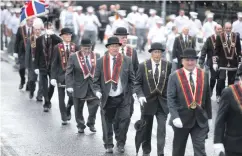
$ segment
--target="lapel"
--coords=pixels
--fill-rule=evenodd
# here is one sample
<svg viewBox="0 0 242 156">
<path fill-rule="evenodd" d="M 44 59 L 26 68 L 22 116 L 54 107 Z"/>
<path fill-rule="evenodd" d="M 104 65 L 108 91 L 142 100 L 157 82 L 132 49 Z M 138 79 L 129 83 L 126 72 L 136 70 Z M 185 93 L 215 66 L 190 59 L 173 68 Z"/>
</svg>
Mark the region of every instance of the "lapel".
<svg viewBox="0 0 242 156">
<path fill-rule="evenodd" d="M 183 51 L 185 47 L 184 39 L 183 38 L 182 34 L 180 34 L 179 39 L 181 47 L 182 52 Z"/>
<path fill-rule="evenodd" d="M 215 34 L 211 36 L 210 39 L 212 44 L 213 50 L 215 50 L 216 44 L 216 39 Z"/>
<path fill-rule="evenodd" d="M 239 84 L 236 84 L 228 86 L 231 88 L 234 98 L 239 107 L 242 113 L 242 88 Z"/>
</svg>

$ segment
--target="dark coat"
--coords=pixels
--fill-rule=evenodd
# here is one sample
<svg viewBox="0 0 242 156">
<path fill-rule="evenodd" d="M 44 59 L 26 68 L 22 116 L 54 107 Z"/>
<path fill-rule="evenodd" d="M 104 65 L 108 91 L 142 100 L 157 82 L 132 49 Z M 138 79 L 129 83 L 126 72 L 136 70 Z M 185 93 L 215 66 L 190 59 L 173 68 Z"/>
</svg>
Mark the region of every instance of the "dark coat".
<svg viewBox="0 0 242 156">
<path fill-rule="evenodd" d="M 231 87 L 228 87 L 223 90 L 221 97 L 215 125 L 214 139 L 214 143 L 222 143 L 224 144 L 225 150 L 227 150 L 231 152 L 241 153 L 242 156 L 242 106 L 242 102 L 241 100 L 242 96 L 242 92 L 239 97 L 240 99 L 240 103 L 237 102 L 233 93 Z M 237 86 L 240 84 L 236 84 L 233 86 Z"/>
<path fill-rule="evenodd" d="M 155 81 L 153 77 L 152 65 L 151 58 L 143 63 L 140 64 L 139 67 L 138 71 L 136 75 L 135 87 L 138 97 L 146 97 L 147 103 L 144 104 L 143 114 L 148 114 L 153 115 L 157 112 L 158 105 L 154 104 L 157 100 L 158 99 L 160 105 L 166 114 L 168 114 L 169 113 L 167 105 L 167 91 L 168 79 L 171 72 L 171 63 L 166 61 L 162 60 L 160 74 L 159 82 L 160 82 L 157 88 L 155 86 Z"/>
<path fill-rule="evenodd" d="M 45 73 L 50 72 L 51 67 L 51 63 L 53 56 L 53 54 L 54 46 L 63 41 L 58 36 L 54 34 L 52 36 L 51 34 L 49 38 L 48 36 L 48 45 L 45 36 L 46 35 L 41 35 L 41 36 L 37 38 L 36 43 L 35 60 L 34 59 L 35 69 L 40 69 L 40 72 L 44 72 Z M 48 47 L 49 46 L 51 54 L 50 52 L 50 54 L 44 50 L 48 48 Z"/>
<path fill-rule="evenodd" d="M 180 35 L 176 37 L 174 42 L 172 54 L 172 59 L 176 59 L 177 57 L 178 62 L 177 67 L 178 69 L 182 67 L 181 56 L 183 54 L 183 50 L 187 48 L 195 48 L 196 41 L 195 38 L 194 38 L 190 36 L 188 38 L 189 42 L 188 40 L 188 44 L 186 47 L 183 37 L 181 33 Z"/>
<path fill-rule="evenodd" d="M 198 125 L 202 128 L 208 126 L 208 119 L 211 119 L 212 117 L 211 101 L 210 94 L 209 81 L 209 77 L 208 73 L 204 73 L 204 71 L 202 71 L 204 75 L 204 84 L 203 91 L 200 97 L 202 98 L 201 105 L 199 106 L 195 109 L 194 110 L 189 108 L 186 102 L 183 90 L 182 90 L 179 79 L 177 73 L 178 72 L 184 69 L 180 69 L 175 72 L 172 73 L 169 77 L 167 95 L 167 100 L 169 111 L 171 115 L 170 122 L 171 125 L 173 125 L 172 121 L 176 118 L 180 118 L 183 124 L 183 128 L 192 128 L 196 122 L 197 120 Z M 197 86 L 198 84 L 194 85 Z"/>
<path fill-rule="evenodd" d="M 93 92 L 93 79 L 90 75 L 89 77 L 85 79 L 84 76 L 84 74 L 81 67 L 79 63 L 78 57 L 77 57 L 76 53 L 72 54 L 71 54 L 69 59 L 66 71 L 66 77 L 65 75 L 66 81 L 66 88 L 73 88 L 74 92 L 73 93 L 73 97 L 80 98 L 85 98 L 88 93 L 87 94 L 89 86 Z M 96 53 L 96 61 L 100 58 L 100 54 Z"/>
</svg>

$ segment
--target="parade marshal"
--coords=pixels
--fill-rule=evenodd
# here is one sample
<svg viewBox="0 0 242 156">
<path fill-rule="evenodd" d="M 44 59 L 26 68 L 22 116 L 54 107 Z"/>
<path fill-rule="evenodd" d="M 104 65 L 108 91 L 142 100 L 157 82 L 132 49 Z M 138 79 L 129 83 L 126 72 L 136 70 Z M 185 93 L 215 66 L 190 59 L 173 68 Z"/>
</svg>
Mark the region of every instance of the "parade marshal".
<svg viewBox="0 0 242 156">
<path fill-rule="evenodd" d="M 195 156 L 205 156 L 205 139 L 207 138 L 207 134 L 209 130 L 208 120 L 212 118 L 212 114 L 209 83 L 209 78 L 208 74 L 201 69 L 196 67 L 198 57 L 195 50 L 191 48 L 188 48 L 183 51 L 183 55 L 181 55 L 182 60 L 183 68 L 177 70 L 170 75 L 168 83 L 167 98 L 168 106 L 170 114 L 171 114 L 170 123 L 174 131 L 173 147 L 172 156 L 184 156 L 188 135 L 190 134 L 193 141 L 194 153 Z"/>
</svg>

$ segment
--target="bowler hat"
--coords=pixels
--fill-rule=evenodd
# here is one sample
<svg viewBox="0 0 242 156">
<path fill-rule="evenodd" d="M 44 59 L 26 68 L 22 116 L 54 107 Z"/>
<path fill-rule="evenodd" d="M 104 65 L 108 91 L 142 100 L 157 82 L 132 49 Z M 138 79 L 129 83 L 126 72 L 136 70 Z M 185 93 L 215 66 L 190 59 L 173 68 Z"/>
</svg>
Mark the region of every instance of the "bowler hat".
<svg viewBox="0 0 242 156">
<path fill-rule="evenodd" d="M 237 76 L 241 76 L 242 74 L 242 65 L 239 66 L 241 67 L 239 67 L 237 72 Z"/>
<path fill-rule="evenodd" d="M 104 46 L 108 47 L 110 45 L 115 44 L 119 44 L 120 46 L 123 44 L 120 43 L 118 38 L 114 36 L 115 37 L 112 37 L 108 38 L 108 43 Z"/>
<path fill-rule="evenodd" d="M 64 34 L 72 34 L 72 30 L 69 28 L 65 28 L 61 29 L 61 31 L 60 36 Z"/>
<path fill-rule="evenodd" d="M 92 46 L 92 44 L 91 40 L 87 38 L 83 38 L 81 41 L 81 46 L 84 46 L 86 47 L 89 46 L 87 47 Z"/>
<path fill-rule="evenodd" d="M 125 36 L 130 34 L 128 33 L 126 28 L 122 27 L 118 27 L 120 28 L 117 28 L 115 34 L 113 35 L 118 35 Z"/>
<path fill-rule="evenodd" d="M 196 53 L 195 49 L 191 48 L 187 48 L 183 51 L 183 55 L 182 53 L 181 58 L 189 58 L 198 59 L 198 57 Z"/>
<path fill-rule="evenodd" d="M 151 53 L 153 50 L 161 50 L 163 53 L 165 50 L 165 46 L 163 44 L 157 42 L 153 43 L 151 45 L 151 48 L 147 51 Z"/>
</svg>

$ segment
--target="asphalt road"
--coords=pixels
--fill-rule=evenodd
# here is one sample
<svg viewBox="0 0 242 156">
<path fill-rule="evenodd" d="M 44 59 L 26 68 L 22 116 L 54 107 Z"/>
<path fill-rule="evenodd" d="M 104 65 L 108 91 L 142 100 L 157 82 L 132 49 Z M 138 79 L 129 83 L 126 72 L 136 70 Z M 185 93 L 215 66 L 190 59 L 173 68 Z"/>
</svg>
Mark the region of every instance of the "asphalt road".
<svg viewBox="0 0 242 156">
<path fill-rule="evenodd" d="M 135 105 L 135 111 L 132 117 L 125 148 L 126 149 L 125 154 L 120 154 L 115 151 L 114 154 L 106 154 L 103 145 L 100 112 L 98 110 L 96 125 L 97 133 L 90 132 L 89 129 L 85 129 L 85 134 L 78 134 L 74 117 L 74 111 L 72 108 L 72 118 L 69 124 L 66 126 L 61 126 L 61 119 L 59 111 L 58 102 L 57 90 L 56 88 L 52 100 L 52 107 L 50 113 L 44 113 L 43 110 L 42 103 L 36 102 L 34 97 L 31 101 L 28 97 L 28 93 L 24 90 L 19 90 L 18 87 L 20 79 L 18 73 L 13 67 L 13 63 L 9 57 L 2 53 L 1 58 L 1 116 L 1 154 L 4 156 L 78 156 L 107 156 L 111 155 L 118 156 L 120 155 L 125 156 L 136 156 L 134 139 L 135 135 L 134 122 L 140 118 L 139 105 L 137 102 Z M 165 156 L 171 156 L 173 135 L 172 128 L 167 124 L 167 131 L 165 151 Z M 213 156 L 212 142 L 213 140 L 213 127 L 209 133 L 209 137 L 206 141 L 206 150 L 208 156 Z M 155 122 L 153 126 L 152 147 L 152 151 L 151 156 L 156 156 L 156 132 L 157 126 Z M 190 138 L 187 144 L 186 156 L 193 156 L 193 150 Z M 143 53 L 138 55 L 141 62 L 150 56 Z M 105 46 L 97 44 L 96 51 L 102 53 Z M 217 104 L 213 100 L 213 113 L 215 118 L 217 108 Z M 84 108 L 84 115 L 86 119 L 88 115 L 86 105 Z M 211 98 L 215 101 L 215 96 Z M 140 155 L 142 155 L 142 150 L 140 150 Z"/>
</svg>

